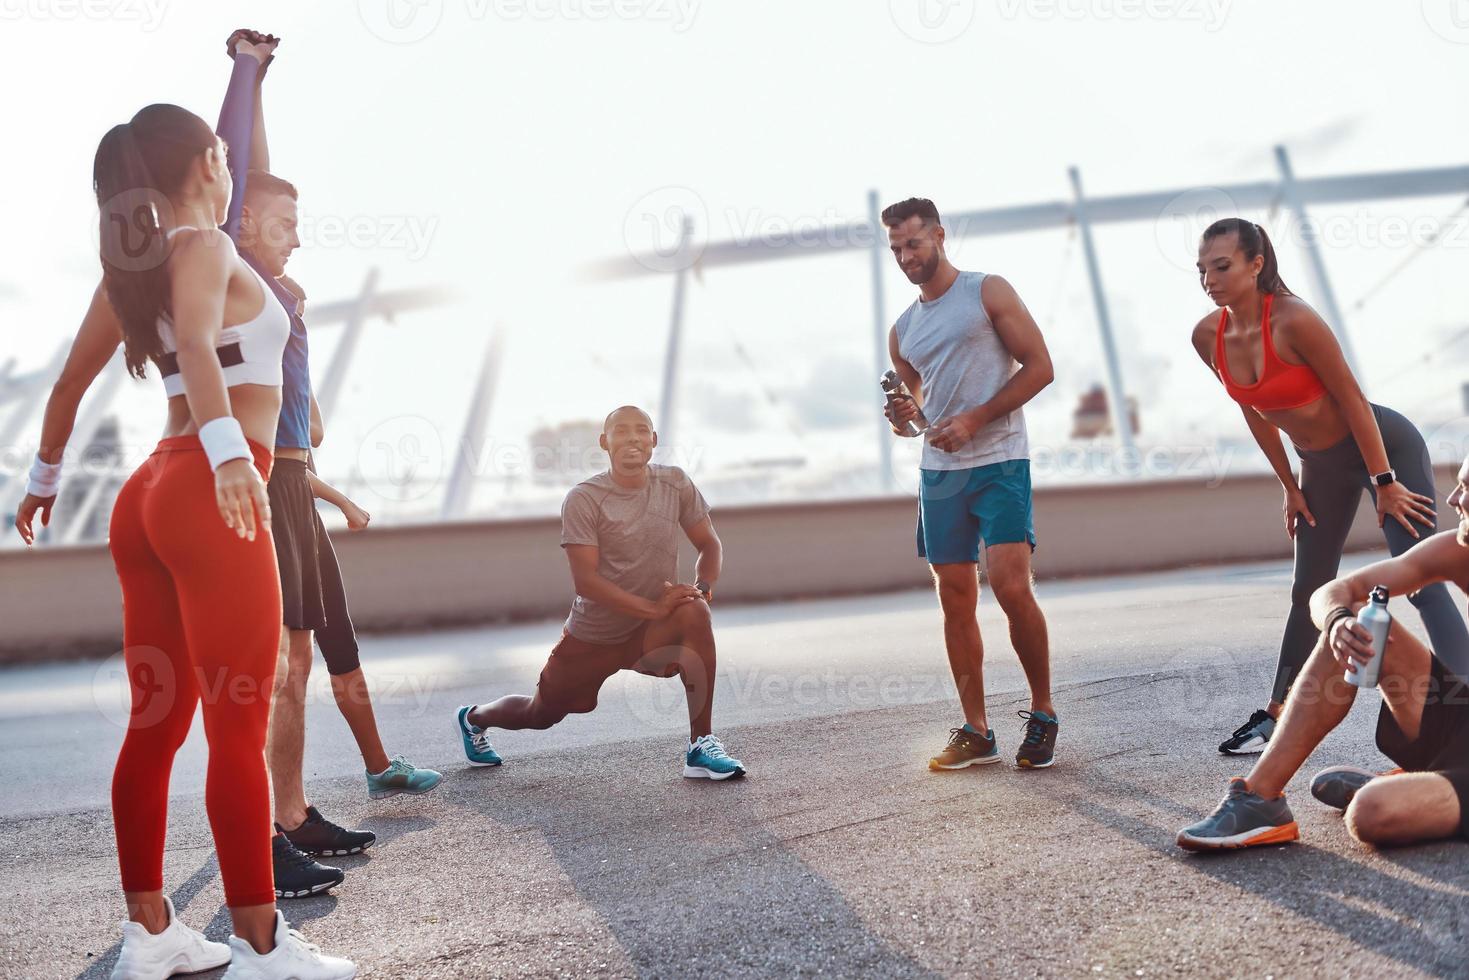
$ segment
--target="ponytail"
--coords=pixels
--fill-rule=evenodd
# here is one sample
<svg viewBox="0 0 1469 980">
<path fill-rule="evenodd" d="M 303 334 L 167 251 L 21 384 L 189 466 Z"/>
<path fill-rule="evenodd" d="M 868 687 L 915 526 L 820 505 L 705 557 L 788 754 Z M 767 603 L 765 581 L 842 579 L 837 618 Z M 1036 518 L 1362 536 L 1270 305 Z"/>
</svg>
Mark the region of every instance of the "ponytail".
<svg viewBox="0 0 1469 980">
<path fill-rule="evenodd" d="M 1262 293 L 1277 294 L 1291 294 L 1280 276 L 1276 254 L 1269 236 L 1260 225 L 1240 218 L 1224 218 L 1216 221 L 1207 228 L 1201 236 L 1203 243 L 1227 234 L 1236 234 L 1240 249 L 1248 262 L 1263 255 L 1263 263 L 1257 278 L 1257 289 Z"/>
<path fill-rule="evenodd" d="M 115 126 L 101 139 L 94 161 L 94 189 L 99 207 L 99 245 L 105 293 L 122 323 L 126 366 L 135 377 L 144 377 L 147 362 L 163 352 L 158 327 L 159 317 L 169 312 L 170 278 L 167 263 L 169 245 L 164 229 L 173 225 L 170 196 L 181 189 L 190 167 L 200 154 L 216 145 L 214 135 L 199 117 L 175 105 L 148 105 L 129 122 Z"/>
</svg>

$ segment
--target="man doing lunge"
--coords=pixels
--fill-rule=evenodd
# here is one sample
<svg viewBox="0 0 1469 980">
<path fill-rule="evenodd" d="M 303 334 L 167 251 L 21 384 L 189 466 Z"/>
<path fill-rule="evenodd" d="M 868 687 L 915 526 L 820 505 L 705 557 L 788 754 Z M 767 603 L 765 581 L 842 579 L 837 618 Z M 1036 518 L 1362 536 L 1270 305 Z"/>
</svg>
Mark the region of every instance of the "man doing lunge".
<svg viewBox="0 0 1469 980">
<path fill-rule="evenodd" d="M 712 708 L 716 663 L 710 604 L 722 567 L 722 549 L 703 496 L 681 468 L 650 463 L 658 439 L 650 417 L 638 407 L 624 406 L 609 414 L 598 442 L 609 458 L 609 469 L 573 487 L 562 506 L 562 545 L 570 563 L 576 598 L 560 639 L 542 670 L 535 695 L 505 695 L 492 703 L 458 708 L 455 724 L 469 763 L 485 767 L 502 762 L 490 743 L 485 729 L 548 729 L 572 713 L 592 712 L 604 682 L 623 669 L 662 678 L 680 677 L 685 688 L 691 738 L 683 752 L 683 776 L 721 780 L 745 775 L 745 769 L 712 733 Z M 698 551 L 695 586 L 677 584 L 680 535 L 686 536 Z"/>
</svg>

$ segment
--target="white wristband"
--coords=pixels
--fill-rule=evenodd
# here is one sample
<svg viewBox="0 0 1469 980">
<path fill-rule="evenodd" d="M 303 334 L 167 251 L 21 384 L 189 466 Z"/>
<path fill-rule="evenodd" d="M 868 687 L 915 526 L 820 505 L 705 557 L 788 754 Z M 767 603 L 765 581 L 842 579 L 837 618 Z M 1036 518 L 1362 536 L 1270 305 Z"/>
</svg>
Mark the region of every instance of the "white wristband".
<svg viewBox="0 0 1469 980">
<path fill-rule="evenodd" d="M 223 463 L 236 459 L 253 460 L 253 454 L 237 419 L 231 416 L 222 416 L 206 423 L 200 427 L 198 434 L 212 469 L 217 470 Z"/>
<path fill-rule="evenodd" d="M 26 489 L 27 494 L 43 498 L 55 496 L 59 488 L 62 463 L 47 463 L 37 454 L 30 471 Z"/>
</svg>

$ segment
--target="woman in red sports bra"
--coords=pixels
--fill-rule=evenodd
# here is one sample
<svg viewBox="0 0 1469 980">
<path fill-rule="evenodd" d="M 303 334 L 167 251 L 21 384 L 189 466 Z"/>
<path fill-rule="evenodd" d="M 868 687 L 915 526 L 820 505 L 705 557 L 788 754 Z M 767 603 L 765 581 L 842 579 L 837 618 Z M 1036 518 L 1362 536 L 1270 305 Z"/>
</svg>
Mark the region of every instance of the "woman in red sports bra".
<svg viewBox="0 0 1469 980">
<path fill-rule="evenodd" d="M 1284 520 L 1295 550 L 1291 611 L 1286 622 L 1271 700 L 1218 747 L 1225 755 L 1263 752 L 1289 689 L 1320 636 L 1307 608 L 1312 593 L 1337 575 L 1342 551 L 1365 487 L 1374 497 L 1379 525 L 1394 556 L 1437 529 L 1434 501 L 1435 489 L 1427 447 L 1419 431 L 1399 413 L 1367 402 L 1330 329 L 1313 309 L 1283 285 L 1271 241 L 1259 224 L 1230 217 L 1208 226 L 1200 241 L 1198 268 L 1201 286 L 1220 309 L 1197 322 L 1191 339 L 1198 354 L 1241 408 L 1245 421 L 1284 488 Z M 1469 648 L 1469 633 L 1445 586 L 1438 584 L 1409 597 L 1419 611 L 1436 650 Z M 1288 436 L 1302 462 L 1298 483 L 1280 435 Z"/>
</svg>

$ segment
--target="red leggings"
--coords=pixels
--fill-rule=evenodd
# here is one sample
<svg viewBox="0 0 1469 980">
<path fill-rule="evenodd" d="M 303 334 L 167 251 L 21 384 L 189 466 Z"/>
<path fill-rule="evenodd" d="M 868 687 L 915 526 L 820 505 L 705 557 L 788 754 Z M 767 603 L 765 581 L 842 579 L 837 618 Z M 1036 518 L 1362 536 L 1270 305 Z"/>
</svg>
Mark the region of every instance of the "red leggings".
<svg viewBox="0 0 1469 980">
<path fill-rule="evenodd" d="M 109 543 L 122 589 L 125 660 L 132 693 L 131 718 L 114 772 L 112 799 L 123 889 L 130 892 L 161 891 L 171 767 L 201 701 L 209 750 L 205 798 L 228 906 L 237 907 L 274 903 L 269 785 L 264 753 L 282 616 L 281 590 L 272 534 L 260 527 L 252 543 L 225 525 L 216 505 L 213 474 L 197 436 L 166 438 L 120 490 L 111 518 Z M 272 452 L 252 442 L 256 468 L 268 480 Z"/>
</svg>

